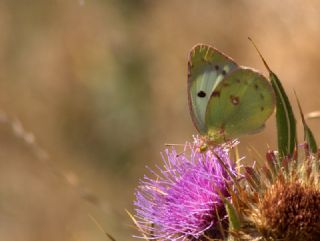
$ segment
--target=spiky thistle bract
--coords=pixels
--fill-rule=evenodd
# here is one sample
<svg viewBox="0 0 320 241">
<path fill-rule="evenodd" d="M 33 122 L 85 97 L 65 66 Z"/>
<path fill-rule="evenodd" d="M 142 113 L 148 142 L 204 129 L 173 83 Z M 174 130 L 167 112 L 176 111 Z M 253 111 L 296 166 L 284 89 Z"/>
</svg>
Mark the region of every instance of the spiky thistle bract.
<svg viewBox="0 0 320 241">
<path fill-rule="evenodd" d="M 319 156 L 310 153 L 306 150 L 305 154 L 294 158 L 280 157 L 278 153 L 271 151 L 267 153 L 266 162 L 259 168 L 254 169 L 247 167 L 245 172 L 246 180 L 238 190 L 237 195 L 233 197 L 238 205 L 237 211 L 242 223 L 241 228 L 235 231 L 232 235 L 239 240 L 250 240 L 257 239 L 261 240 L 306 241 L 317 240 L 320 236 L 320 195 Z"/>
</svg>

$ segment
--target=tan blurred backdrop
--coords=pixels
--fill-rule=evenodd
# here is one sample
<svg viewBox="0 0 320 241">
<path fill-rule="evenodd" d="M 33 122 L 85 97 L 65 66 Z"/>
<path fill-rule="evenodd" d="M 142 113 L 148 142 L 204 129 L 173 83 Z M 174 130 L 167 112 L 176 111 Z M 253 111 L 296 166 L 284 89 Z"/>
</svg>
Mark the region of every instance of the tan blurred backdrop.
<svg viewBox="0 0 320 241">
<path fill-rule="evenodd" d="M 139 178 L 144 175 L 146 165 L 152 166 L 160 161 L 159 152 L 164 149 L 164 143 L 183 143 L 196 133 L 190 118 L 187 104 L 186 81 L 186 65 L 188 50 L 197 42 L 210 43 L 231 56 L 240 64 L 256 68 L 266 72 L 255 50 L 247 39 L 249 35 L 255 40 L 273 70 L 279 75 L 296 109 L 293 90 L 297 91 L 305 112 L 320 110 L 320 99 L 318 93 L 320 85 L 320 1 L 276 0 L 201 0 L 184 1 L 172 0 L 38 0 L 28 1 L 0 0 L 0 240 L 13 241 L 100 241 L 108 239 L 95 223 L 92 217 L 107 231 L 119 240 L 134 240 L 131 236 L 134 230 L 125 209 L 132 211 L 133 194 Z M 255 156 L 246 147 L 253 146 L 262 155 L 267 148 L 276 146 L 273 116 L 267 123 L 267 128 L 260 134 L 241 138 L 242 155 Z M 318 128 L 320 120 L 309 120 L 318 140 L 320 136 Z"/>
</svg>

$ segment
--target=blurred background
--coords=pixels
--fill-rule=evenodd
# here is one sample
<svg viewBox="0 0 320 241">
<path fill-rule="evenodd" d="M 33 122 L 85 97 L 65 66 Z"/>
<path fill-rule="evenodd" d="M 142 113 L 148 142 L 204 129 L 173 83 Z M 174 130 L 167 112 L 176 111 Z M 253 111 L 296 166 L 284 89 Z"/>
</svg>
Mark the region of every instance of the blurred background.
<svg viewBox="0 0 320 241">
<path fill-rule="evenodd" d="M 161 161 L 160 152 L 166 143 L 183 143 L 191 138 L 196 132 L 189 115 L 186 86 L 188 50 L 198 42 L 212 44 L 235 59 L 239 64 L 254 67 L 266 74 L 265 68 L 247 37 L 251 36 L 256 42 L 272 69 L 281 78 L 295 109 L 297 108 L 293 93 L 295 89 L 306 113 L 320 109 L 320 100 L 318 93 L 320 86 L 320 1 L 276 0 L 257 1 L 253 0 L 191 0 L 187 1 L 177 0 L 46 0 L 20 1 L 0 0 L 0 239 L 8 241 L 96 241 L 109 240 L 100 229 L 99 225 L 118 240 L 135 240 L 130 236 L 135 232 L 132 223 L 125 210 L 133 211 L 132 203 L 137 182 L 146 172 L 145 165 L 152 166 Z M 255 149 L 263 156 L 266 149 L 276 147 L 274 116 L 267 123 L 267 128 L 259 134 L 241 137 L 241 154 L 250 158 L 256 155 L 247 148 Z M 319 120 L 309 120 L 318 140 L 320 139 Z"/>
</svg>

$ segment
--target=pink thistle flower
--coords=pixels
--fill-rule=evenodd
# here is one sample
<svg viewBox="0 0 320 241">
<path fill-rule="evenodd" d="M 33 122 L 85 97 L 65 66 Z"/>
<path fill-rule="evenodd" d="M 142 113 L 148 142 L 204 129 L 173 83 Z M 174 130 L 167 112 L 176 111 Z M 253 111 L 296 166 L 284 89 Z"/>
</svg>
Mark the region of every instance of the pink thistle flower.
<svg viewBox="0 0 320 241">
<path fill-rule="evenodd" d="M 198 151 L 198 139 L 195 139 L 195 143 L 187 143 L 182 153 L 178 154 L 174 148 L 166 149 L 162 157 L 164 163 L 163 167 L 156 166 L 157 172 L 149 169 L 155 178 L 144 177 L 136 191 L 136 199 L 134 203 L 136 209 L 135 219 L 140 229 L 148 239 L 159 240 L 196 240 L 207 237 L 214 238 L 221 238 L 221 224 L 225 229 L 228 225 L 224 203 L 220 194 L 227 198 L 229 197 L 227 186 L 232 180 L 229 174 L 237 176 L 234 163 L 229 159 L 229 148 L 217 147 L 210 149 L 203 153 Z M 225 167 L 221 166 L 219 159 L 224 162 Z M 229 169 L 227 173 L 225 166 Z"/>
</svg>

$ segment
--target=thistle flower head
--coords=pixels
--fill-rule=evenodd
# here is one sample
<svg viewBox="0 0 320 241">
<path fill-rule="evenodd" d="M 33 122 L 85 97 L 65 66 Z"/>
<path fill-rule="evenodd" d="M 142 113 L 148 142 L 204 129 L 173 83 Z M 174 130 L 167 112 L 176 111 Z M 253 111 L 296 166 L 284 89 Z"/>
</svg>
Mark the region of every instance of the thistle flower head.
<svg viewBox="0 0 320 241">
<path fill-rule="evenodd" d="M 272 237 L 275 239 L 304 241 L 311 240 L 315 240 L 315 237 L 320 237 L 320 191 L 296 181 L 287 183 L 280 180 L 277 180 L 266 192 L 264 197 L 259 204 L 260 213 L 261 219 L 260 228 L 264 235 Z"/>
<path fill-rule="evenodd" d="M 274 152 L 267 152 L 267 163 L 259 170 L 247 169 L 246 178 L 248 184 L 247 188 L 239 191 L 239 198 L 238 202 L 241 203 L 239 210 L 243 221 L 242 229 L 238 234 L 238 240 L 246 240 L 256 238 L 261 238 L 258 240 L 282 240 L 287 241 L 291 240 L 302 241 L 306 241 L 317 240 L 320 236 L 320 188 L 319 159 L 316 155 L 306 152 L 301 157 L 280 157 Z"/>
<path fill-rule="evenodd" d="M 136 193 L 136 201 L 134 202 L 136 209 L 135 219 L 140 229 L 148 239 L 163 240 L 198 240 L 201 238 L 221 238 L 223 227 L 227 227 L 226 213 L 223 200 L 224 197 L 229 197 L 228 190 L 228 185 L 231 181 L 230 173 L 235 176 L 237 175 L 233 162 L 229 159 L 228 148 L 217 147 L 202 153 L 197 151 L 198 147 L 196 143 L 187 143 L 184 148 L 184 152 L 178 153 L 174 148 L 165 151 L 162 157 L 164 164 L 162 167 L 156 167 L 157 171 L 149 170 L 155 176 L 152 179 L 146 176 L 141 181 Z M 222 160 L 224 167 L 220 164 Z M 228 171 L 224 170 L 227 166 Z"/>
</svg>

